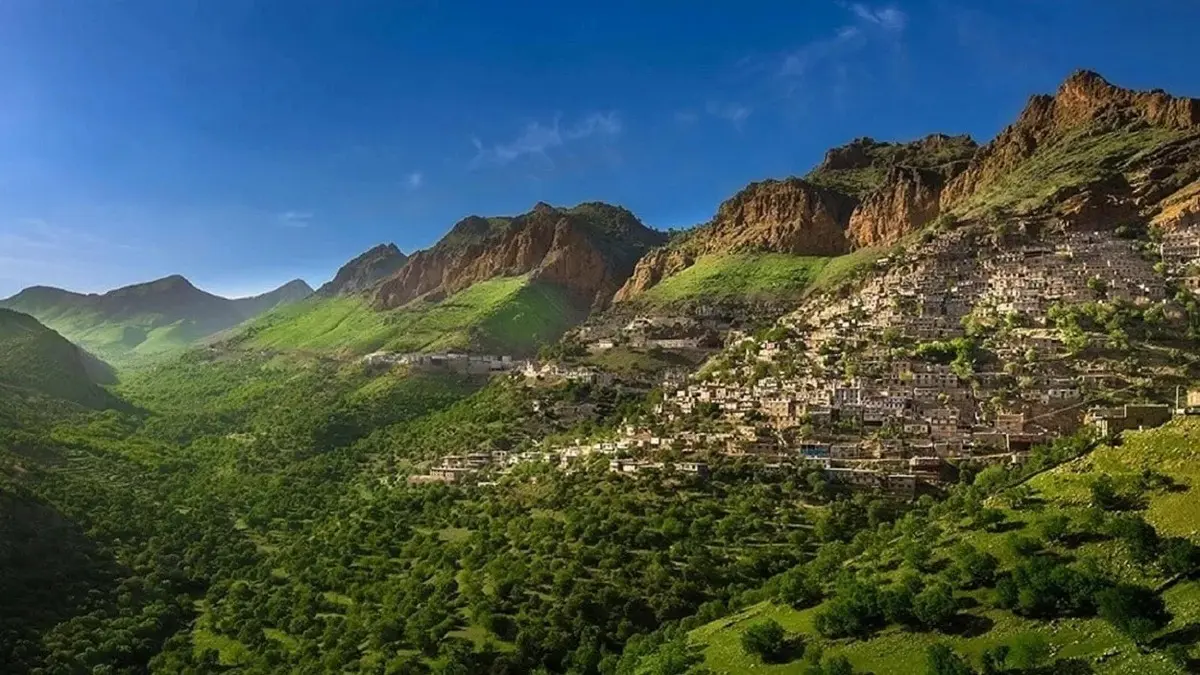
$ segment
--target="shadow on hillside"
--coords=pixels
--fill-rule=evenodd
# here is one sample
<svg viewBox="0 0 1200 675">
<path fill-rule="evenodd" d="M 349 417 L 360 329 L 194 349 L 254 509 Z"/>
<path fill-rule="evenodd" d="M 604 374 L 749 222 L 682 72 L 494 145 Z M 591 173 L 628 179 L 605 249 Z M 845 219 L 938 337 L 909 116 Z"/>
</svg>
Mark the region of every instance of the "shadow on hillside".
<svg viewBox="0 0 1200 675">
<path fill-rule="evenodd" d="M 8 672 L 23 672 L 36 666 L 41 657 L 41 635 L 48 629 L 70 618 L 94 610 L 93 604 L 108 596 L 119 582 L 121 569 L 111 557 L 100 550 L 86 535 L 83 530 L 52 507 L 33 496 L 0 489 L 0 615 L 5 618 L 0 634 L 0 663 L 7 663 Z"/>
<path fill-rule="evenodd" d="M 959 637 L 968 638 L 978 637 L 987 633 L 995 626 L 995 621 L 988 617 L 971 614 L 960 614 L 955 619 L 953 626 L 949 627 L 945 632 Z"/>
<path fill-rule="evenodd" d="M 1187 646 L 1194 645 L 1200 643 L 1200 623 L 1192 623 L 1164 634 L 1155 639 L 1151 642 L 1151 646 L 1155 649 L 1163 649 L 1173 644 L 1179 644 Z"/>
</svg>

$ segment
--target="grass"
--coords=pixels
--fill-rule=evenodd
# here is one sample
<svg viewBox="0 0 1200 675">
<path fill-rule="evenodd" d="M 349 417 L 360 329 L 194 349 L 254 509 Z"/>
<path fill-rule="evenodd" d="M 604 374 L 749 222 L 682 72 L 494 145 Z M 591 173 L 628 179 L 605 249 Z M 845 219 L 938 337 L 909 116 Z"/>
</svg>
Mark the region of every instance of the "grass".
<svg viewBox="0 0 1200 675">
<path fill-rule="evenodd" d="M 555 340 L 582 316 L 559 287 L 529 281 L 527 277 L 502 277 L 481 282 L 440 301 L 417 300 L 402 308 L 389 311 L 376 311 L 361 297 L 343 297 L 311 299 L 275 312 L 252 324 L 241 336 L 253 347 L 360 355 L 379 350 L 404 352 L 470 349 L 508 353 L 530 353 L 540 344 Z"/>
<path fill-rule="evenodd" d="M 690 357 L 675 351 L 636 349 L 624 346 L 619 346 L 589 355 L 582 362 L 586 364 L 597 367 L 605 371 L 627 375 L 649 375 L 658 373 L 669 368 L 686 368 L 690 370 L 696 367 L 701 357 Z"/>
<path fill-rule="evenodd" d="M 925 649 L 940 641 L 973 660 L 992 645 L 1010 644 L 1019 634 L 1037 632 L 1054 646 L 1057 660 L 1076 658 L 1089 662 L 1095 673 L 1179 673 L 1159 652 L 1143 652 L 1106 622 L 1097 618 L 1036 621 L 988 607 L 987 592 L 963 593 L 981 602 L 964 612 L 988 629 L 969 636 L 908 632 L 893 626 L 865 641 L 823 641 L 826 655 L 845 655 L 858 671 L 919 675 L 925 672 Z M 1147 467 L 1170 476 L 1179 488 L 1151 493 L 1143 516 L 1164 535 L 1187 536 L 1200 542 L 1200 503 L 1196 490 L 1200 476 L 1200 419 L 1189 418 L 1175 421 L 1159 429 L 1127 433 L 1119 446 L 1103 446 L 1085 456 L 1032 478 L 1027 484 L 1046 504 L 1036 516 L 997 505 L 1020 533 L 1047 513 L 1075 514 L 1088 504 L 1090 483 L 1100 474 L 1134 477 Z M 688 638 L 705 652 L 705 666 L 715 673 L 803 673 L 802 662 L 773 665 L 753 664 L 740 649 L 741 631 L 752 622 L 772 617 L 789 631 L 817 641 L 813 621 L 821 606 L 802 610 L 766 602 L 692 630 Z M 1092 558 L 1125 581 L 1156 586 L 1164 580 L 1131 564 L 1120 543 L 1100 540 L 1073 550 L 1054 548 L 1057 554 Z M 1200 621 L 1200 581 L 1192 580 L 1173 585 L 1162 594 L 1173 617 L 1163 634 L 1194 629 Z M 967 541 L 998 556 L 1005 567 L 1014 562 L 1004 543 L 1006 535 L 967 528 L 960 522 L 942 522 L 945 532 L 936 549 L 945 552 L 957 541 Z M 883 561 L 865 561 L 867 567 Z"/>
<path fill-rule="evenodd" d="M 1085 128 L 1068 135 L 1049 146 L 1042 147 L 1031 157 L 979 189 L 972 198 L 958 209 L 963 217 L 978 216 L 997 209 L 1021 213 L 1043 206 L 1059 191 L 1088 184 L 1118 170 L 1130 160 L 1181 136 L 1180 132 L 1149 127 L 1135 130 L 1123 129 L 1101 133 Z"/>
<path fill-rule="evenodd" d="M 667 278 L 644 293 L 640 299 L 657 304 L 665 304 L 709 298 L 743 297 L 748 298 L 776 298 L 800 294 L 829 262 L 830 258 L 820 257 L 795 256 L 784 254 L 743 254 L 714 254 L 702 256 L 691 266 Z"/>
</svg>

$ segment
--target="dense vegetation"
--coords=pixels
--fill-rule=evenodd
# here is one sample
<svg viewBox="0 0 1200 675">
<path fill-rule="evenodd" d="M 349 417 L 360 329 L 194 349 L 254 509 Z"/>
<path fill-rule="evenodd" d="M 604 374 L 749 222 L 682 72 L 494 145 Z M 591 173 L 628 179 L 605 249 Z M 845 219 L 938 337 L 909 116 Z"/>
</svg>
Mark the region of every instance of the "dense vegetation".
<svg viewBox="0 0 1200 675">
<path fill-rule="evenodd" d="M 844 657 L 857 669 L 880 673 L 1044 672 L 1175 672 L 1196 657 L 1191 652 L 1200 611 L 1200 553 L 1195 530 L 1195 484 L 1200 475 L 1200 456 L 1195 449 L 1200 423 L 1188 419 L 1157 430 L 1129 434 L 1123 443 L 1089 450 L 1081 444 L 1063 443 L 1035 454 L 1034 465 L 1016 473 L 995 467 L 967 476 L 971 484 L 958 487 L 946 501 L 907 513 L 897 524 L 860 533 L 850 542 L 843 571 L 819 566 L 821 556 L 774 579 L 766 588 L 775 588 L 773 600 L 690 632 L 685 643 L 715 672 L 738 672 L 749 661 L 743 637 L 767 621 L 778 623 L 786 640 L 822 651 L 825 657 Z M 798 651 L 772 672 L 811 672 Z"/>
<path fill-rule="evenodd" d="M 427 459 L 453 451 L 527 448 L 554 431 L 571 434 L 579 421 L 530 414 L 530 392 L 517 384 L 373 372 L 345 362 L 292 355 L 207 350 L 129 376 L 118 391 L 138 408 L 91 412 L 71 404 L 50 412 L 22 394 L 19 418 L 1 418 L 3 523 L 0 565 L 20 572 L 5 576 L 1 659 L 19 671 L 42 667 L 53 673 L 108 667 L 119 672 L 211 672 L 235 665 L 248 672 L 327 672 L 347 668 L 372 672 L 526 672 L 542 666 L 553 672 L 614 673 L 628 640 L 680 621 L 698 622 L 758 600 L 762 582 L 811 557 L 819 544 L 886 521 L 896 512 L 887 502 L 858 499 L 822 506 L 832 493 L 820 477 L 719 463 L 711 480 L 615 477 L 604 463 L 572 473 L 533 463 L 491 488 L 406 487 L 401 479 Z M 537 396 L 598 409 L 600 423 L 615 424 L 628 408 L 606 392 L 572 385 L 543 391 Z"/>
<path fill-rule="evenodd" d="M 371 308 L 365 298 L 354 296 L 315 298 L 267 315 L 250 326 L 234 339 L 256 347 L 361 355 L 383 349 L 400 352 L 452 350 L 470 347 L 483 352 L 527 354 L 535 351 L 538 345 L 554 341 L 583 316 L 560 288 L 543 283 L 532 283 L 525 277 L 500 277 L 475 284 L 447 298 L 415 301 L 400 309 L 384 312 Z"/>
</svg>

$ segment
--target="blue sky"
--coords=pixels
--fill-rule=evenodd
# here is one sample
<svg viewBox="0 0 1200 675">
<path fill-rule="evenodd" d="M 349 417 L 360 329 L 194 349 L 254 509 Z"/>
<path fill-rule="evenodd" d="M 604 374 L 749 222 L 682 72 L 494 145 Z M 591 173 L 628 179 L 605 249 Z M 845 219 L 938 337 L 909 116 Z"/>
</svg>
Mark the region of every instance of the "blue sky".
<svg viewBox="0 0 1200 675">
<path fill-rule="evenodd" d="M 333 0 L 0 0 L 0 297 L 37 283 L 91 292 L 180 272 L 208 290 L 233 295 L 259 292 L 296 276 L 320 284 L 344 261 L 375 244 L 391 240 L 407 251 L 427 247 L 463 215 L 519 213 L 540 200 L 560 205 L 598 199 L 625 205 L 654 227 L 688 226 L 706 220 L 722 200 L 751 180 L 804 173 L 832 146 L 862 135 L 901 140 L 939 131 L 988 139 L 1016 116 L 1030 93 L 1049 92 L 1075 67 L 1094 68 L 1119 85 L 1200 95 L 1194 48 L 1200 2 L 1061 0 L 842 2 L 819 0 L 740 2 L 663 1 L 488 2 Z"/>
</svg>

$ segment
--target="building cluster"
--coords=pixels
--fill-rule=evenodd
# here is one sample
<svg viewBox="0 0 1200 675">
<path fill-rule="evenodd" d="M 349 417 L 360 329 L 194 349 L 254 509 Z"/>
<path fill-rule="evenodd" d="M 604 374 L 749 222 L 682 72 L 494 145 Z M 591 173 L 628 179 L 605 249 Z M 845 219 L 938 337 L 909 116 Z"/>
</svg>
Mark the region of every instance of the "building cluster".
<svg viewBox="0 0 1200 675">
<path fill-rule="evenodd" d="M 878 270 L 852 293 L 828 293 L 813 297 L 758 339 L 728 330 L 725 351 L 697 374 L 667 373 L 660 385 L 665 393 L 648 424 L 625 428 L 612 440 L 545 449 L 522 460 L 552 461 L 569 471 L 579 459 L 604 455 L 614 473 L 672 470 L 707 475 L 704 456 L 754 457 L 768 464 L 819 467 L 835 483 L 912 497 L 928 486 L 954 480 L 959 462 L 1021 462 L 1034 444 L 1088 422 L 1105 434 L 1160 424 L 1172 414 L 1166 405 L 1125 405 L 1114 408 L 1091 408 L 1095 395 L 1128 389 L 1146 380 L 1114 359 L 1072 359 L 1064 334 L 1047 316 L 1054 305 L 1120 300 L 1143 306 L 1165 299 L 1166 281 L 1135 243 L 1103 233 L 1067 232 L 994 248 L 963 241 L 970 233 L 950 232 L 913 253 L 901 251 L 876 263 Z M 622 328 L 622 339 L 631 344 L 693 336 L 700 325 L 695 319 L 637 317 Z M 520 371 L 529 379 L 561 378 L 605 384 L 598 370 L 526 363 Z M 1200 236 L 1193 237 L 1164 239 L 1162 257 L 1178 270 L 1200 259 Z M 595 338 L 590 347 L 603 350 L 609 338 Z M 440 476 L 449 481 L 455 466 L 442 466 Z M 664 464 L 667 455 L 685 461 Z"/>
<path fill-rule="evenodd" d="M 361 361 L 370 367 L 389 367 L 401 364 L 417 371 L 428 372 L 451 372 L 461 374 L 485 375 L 511 372 L 526 366 L 524 361 L 516 360 L 507 355 L 470 354 L 462 352 L 424 353 L 402 353 L 379 351 L 364 356 Z"/>
<path fill-rule="evenodd" d="M 1163 233 L 1160 248 L 1161 258 L 1169 277 L 1179 282 L 1194 294 L 1200 294 L 1200 223 Z"/>
</svg>

